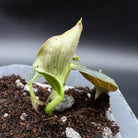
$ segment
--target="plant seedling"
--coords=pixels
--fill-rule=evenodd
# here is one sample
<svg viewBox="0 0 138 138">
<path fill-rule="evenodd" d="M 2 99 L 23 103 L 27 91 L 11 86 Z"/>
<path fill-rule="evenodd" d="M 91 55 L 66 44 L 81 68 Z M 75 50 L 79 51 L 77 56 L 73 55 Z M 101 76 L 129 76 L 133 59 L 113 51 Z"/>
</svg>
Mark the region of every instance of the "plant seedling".
<svg viewBox="0 0 138 138">
<path fill-rule="evenodd" d="M 61 35 L 56 36 L 52 37 L 45 42 L 41 47 L 38 52 L 37 55 L 35 62 L 33 64 L 33 69 L 29 77 L 28 86 L 29 84 L 31 98 L 33 106 L 37 111 L 38 105 L 45 105 L 45 112 L 48 116 L 52 114 L 52 112 L 57 105 L 63 100 L 64 96 L 64 84 L 72 68 L 78 71 L 89 81 L 94 85 L 96 89 L 96 93 L 95 98 L 96 99 L 103 93 L 111 91 L 116 91 L 118 87 L 116 83 L 109 77 L 102 73 L 88 69 L 79 61 L 79 57 L 75 55 L 74 55 L 78 44 L 81 33 L 83 28 L 82 23 L 82 19 L 80 19 L 76 25 L 72 28 Z M 46 103 L 44 103 L 37 99 L 33 91 L 32 90 L 32 83 L 39 79 L 42 75 L 43 76 L 53 89 Z"/>
</svg>

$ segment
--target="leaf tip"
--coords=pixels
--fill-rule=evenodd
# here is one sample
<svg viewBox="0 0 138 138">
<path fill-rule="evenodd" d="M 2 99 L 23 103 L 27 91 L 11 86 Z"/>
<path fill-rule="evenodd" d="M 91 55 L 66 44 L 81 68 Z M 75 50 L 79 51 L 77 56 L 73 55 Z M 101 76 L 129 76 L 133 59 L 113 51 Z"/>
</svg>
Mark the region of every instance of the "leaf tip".
<svg viewBox="0 0 138 138">
<path fill-rule="evenodd" d="M 81 26 L 82 27 L 83 27 L 82 22 L 82 16 L 79 21 L 78 20 L 77 25 Z"/>
</svg>

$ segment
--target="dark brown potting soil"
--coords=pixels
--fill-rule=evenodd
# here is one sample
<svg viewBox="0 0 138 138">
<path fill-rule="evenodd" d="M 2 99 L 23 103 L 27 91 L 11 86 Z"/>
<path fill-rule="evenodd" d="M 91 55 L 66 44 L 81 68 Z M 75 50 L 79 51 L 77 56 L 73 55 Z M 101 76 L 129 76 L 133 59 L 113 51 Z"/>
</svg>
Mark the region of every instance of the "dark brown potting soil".
<svg viewBox="0 0 138 138">
<path fill-rule="evenodd" d="M 66 94 L 71 95 L 75 98 L 75 104 L 71 108 L 67 109 L 63 112 L 58 112 L 54 111 L 52 116 L 48 117 L 44 114 L 37 113 L 32 106 L 29 92 L 24 92 L 16 87 L 15 80 L 20 79 L 23 84 L 26 84 L 25 80 L 21 79 L 21 76 L 12 75 L 10 76 L 5 76 L 2 78 L 0 78 L 0 138 L 39 138 L 37 137 L 44 138 L 51 138 L 66 137 L 65 132 L 66 127 L 71 127 L 81 135 L 81 137 L 90 138 L 102 138 L 102 132 L 105 127 L 109 127 L 112 131 L 113 135 L 116 135 L 120 128 L 114 122 L 107 119 L 106 114 L 107 109 L 110 107 L 108 94 L 105 94 L 100 98 L 96 101 L 94 101 L 95 89 L 90 90 L 89 88 L 82 88 L 80 87 L 66 91 Z M 39 87 L 39 91 L 35 94 L 38 95 L 42 101 L 46 100 L 49 94 L 46 89 Z M 61 120 L 62 115 L 67 117 L 67 120 L 64 124 Z M 24 121 L 21 118 L 22 113 L 26 114 Z M 91 94 L 91 98 L 88 98 L 87 93 Z"/>
</svg>

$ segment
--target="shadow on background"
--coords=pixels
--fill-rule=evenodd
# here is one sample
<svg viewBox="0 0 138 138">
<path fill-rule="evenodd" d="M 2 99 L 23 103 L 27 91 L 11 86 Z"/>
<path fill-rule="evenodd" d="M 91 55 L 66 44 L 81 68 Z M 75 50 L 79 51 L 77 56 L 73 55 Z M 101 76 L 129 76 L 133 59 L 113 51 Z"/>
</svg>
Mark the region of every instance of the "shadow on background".
<svg viewBox="0 0 138 138">
<path fill-rule="evenodd" d="M 69 29 L 82 17 L 83 19 L 83 25 L 84 27 L 77 53 L 80 57 L 82 62 L 90 68 L 98 70 L 102 68 L 103 72 L 115 79 L 119 86 L 121 91 L 129 104 L 138 117 L 138 106 L 137 102 L 138 92 L 138 84 L 137 86 L 138 78 L 138 46 L 137 48 L 138 40 L 138 12 L 137 8 L 138 4 L 133 0 L 124 1 L 122 0 L 111 1 L 107 0 L 101 0 L 93 1 L 87 0 L 65 1 L 63 2 L 59 0 L 57 1 L 39 1 L 29 0 L 31 1 L 23 0 L 1 0 L 0 3 L 0 66 L 4 65 L 13 64 L 27 64 L 31 65 L 35 58 L 37 52 L 40 46 L 51 36 L 60 34 Z"/>
</svg>

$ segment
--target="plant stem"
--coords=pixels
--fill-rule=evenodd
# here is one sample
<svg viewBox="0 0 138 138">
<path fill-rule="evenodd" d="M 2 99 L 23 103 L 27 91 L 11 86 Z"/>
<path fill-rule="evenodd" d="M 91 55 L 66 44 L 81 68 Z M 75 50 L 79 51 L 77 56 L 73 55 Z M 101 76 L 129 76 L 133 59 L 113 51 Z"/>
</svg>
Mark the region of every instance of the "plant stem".
<svg viewBox="0 0 138 138">
<path fill-rule="evenodd" d="M 55 99 L 54 99 L 49 103 L 48 104 L 45 109 L 45 113 L 49 116 L 53 113 L 52 112 L 57 105 L 62 101 L 64 97 L 64 93 L 63 88 L 61 92 L 59 96 L 58 94 Z"/>
<path fill-rule="evenodd" d="M 36 97 L 32 89 L 32 83 L 31 83 L 28 85 L 30 90 L 31 99 L 35 99 Z"/>
<path fill-rule="evenodd" d="M 48 99 L 48 100 L 52 100 L 56 98 L 57 97 L 57 93 L 54 89 L 49 96 Z"/>
<path fill-rule="evenodd" d="M 103 94 L 108 92 L 109 91 L 105 88 L 96 87 L 96 89 L 95 100 L 96 100 Z"/>
<path fill-rule="evenodd" d="M 32 104 L 34 109 L 37 111 L 37 109 L 38 105 L 42 105 L 43 103 L 37 99 L 32 89 L 32 83 L 31 83 L 27 86 L 29 86 L 31 98 Z"/>
</svg>

